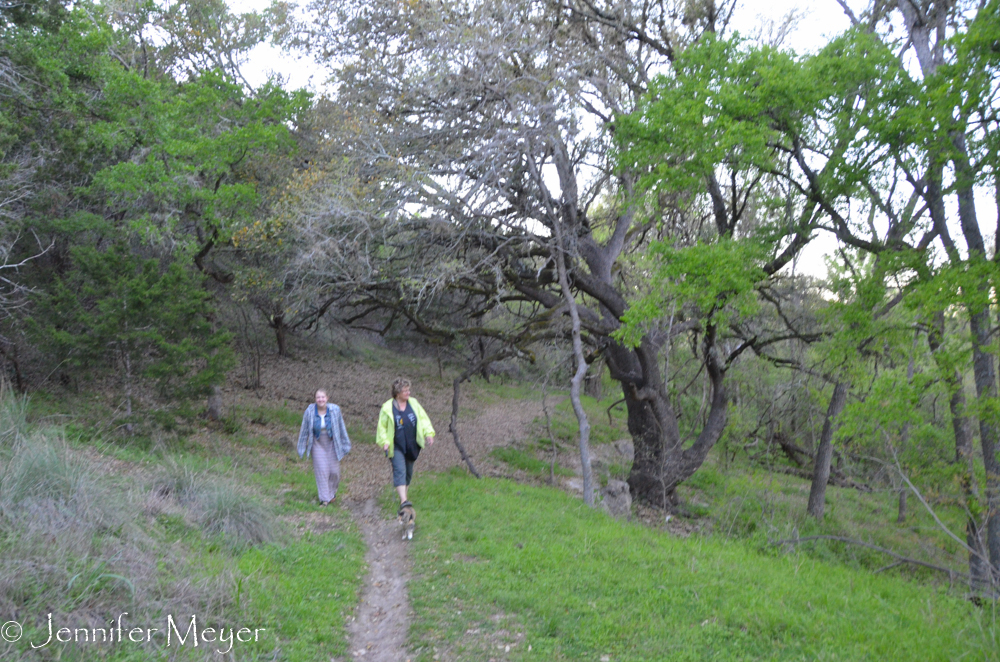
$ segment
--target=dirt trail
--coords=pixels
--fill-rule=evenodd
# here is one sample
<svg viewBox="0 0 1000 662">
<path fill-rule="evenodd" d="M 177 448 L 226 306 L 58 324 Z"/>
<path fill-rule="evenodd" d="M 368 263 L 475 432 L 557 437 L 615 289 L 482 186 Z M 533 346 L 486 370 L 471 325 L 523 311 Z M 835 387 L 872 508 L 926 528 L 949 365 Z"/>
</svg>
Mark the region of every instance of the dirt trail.
<svg viewBox="0 0 1000 662">
<path fill-rule="evenodd" d="M 401 662 L 409 659 L 405 646 L 411 611 L 409 605 L 406 584 L 410 576 L 410 562 L 405 543 L 402 539 L 396 522 L 384 518 L 375 499 L 369 498 L 363 501 L 350 500 L 346 502 L 361 529 L 368 548 L 366 559 L 369 569 L 356 613 L 347 628 L 350 637 L 349 652 L 352 659 L 368 662 Z"/>
<path fill-rule="evenodd" d="M 405 648 L 411 613 L 406 586 L 411 568 L 407 547 L 395 518 L 385 516 L 376 499 L 391 482 L 390 463 L 372 441 L 380 405 L 389 397 L 390 386 L 396 374 L 384 368 L 373 369 L 355 362 L 327 360 L 316 361 L 274 357 L 264 358 L 262 369 L 263 388 L 254 395 L 246 392 L 236 380 L 226 386 L 227 398 L 254 404 L 264 400 L 277 401 L 292 409 L 304 408 L 313 398 L 314 388 L 326 388 L 331 401 L 340 406 L 348 424 L 371 432 L 365 437 L 352 439 L 353 449 L 340 468 L 346 482 L 338 497 L 351 512 L 363 534 L 368 550 L 366 558 L 369 568 L 356 613 L 348 625 L 350 660 L 400 662 L 411 659 Z M 508 401 L 478 406 L 474 415 L 459 419 L 460 440 L 482 475 L 503 475 L 489 457 L 490 450 L 527 437 L 533 420 L 544 415 L 539 401 Z M 464 464 L 448 430 L 452 391 L 450 382 L 427 378 L 414 380 L 413 393 L 430 415 L 437 432 L 436 442 L 420 454 L 409 495 L 418 512 L 417 536 L 419 532 L 420 485 L 422 473 L 441 471 Z M 287 436 L 292 447 L 297 430 L 275 430 L 276 435 Z M 465 397 L 462 405 L 468 412 L 469 400 Z"/>
<path fill-rule="evenodd" d="M 235 375 L 225 389 L 225 399 L 251 405 L 268 401 L 293 410 L 303 410 L 313 399 L 314 388 L 326 388 L 331 402 L 339 405 L 349 427 L 366 431 L 358 438 L 352 438 L 353 449 L 342 466 L 350 498 L 361 501 L 375 497 L 391 482 L 390 464 L 374 443 L 374 431 L 380 407 L 390 396 L 390 386 L 397 373 L 387 368 L 373 368 L 354 361 L 329 359 L 313 360 L 267 356 L 262 360 L 262 381 L 265 386 L 254 394 L 243 389 Z M 504 401 L 487 404 L 475 404 L 464 390 L 461 404 L 463 413 L 458 422 L 460 440 L 479 471 L 485 475 L 503 475 L 488 456 L 492 449 L 528 437 L 532 421 L 543 416 L 540 400 Z M 416 466 L 411 500 L 419 507 L 419 483 L 421 473 L 443 471 L 455 466 L 465 466 L 448 430 L 451 410 L 452 386 L 450 381 L 424 376 L 408 375 L 413 381 L 412 392 L 428 413 L 437 432 L 436 443 L 422 452 Z M 289 448 L 294 447 L 296 430 L 274 428 L 273 435 L 288 438 Z"/>
</svg>

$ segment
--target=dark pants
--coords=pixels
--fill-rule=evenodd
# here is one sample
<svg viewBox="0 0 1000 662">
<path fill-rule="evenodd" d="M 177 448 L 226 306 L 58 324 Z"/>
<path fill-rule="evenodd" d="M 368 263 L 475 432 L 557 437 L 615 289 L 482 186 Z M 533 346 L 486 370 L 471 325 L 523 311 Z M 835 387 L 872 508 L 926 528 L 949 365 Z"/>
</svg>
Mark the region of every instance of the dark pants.
<svg viewBox="0 0 1000 662">
<path fill-rule="evenodd" d="M 394 449 L 394 453 L 390 459 L 392 465 L 393 481 L 393 485 L 397 487 L 410 484 L 412 478 L 414 462 L 407 460 L 401 450 L 398 447 Z"/>
</svg>

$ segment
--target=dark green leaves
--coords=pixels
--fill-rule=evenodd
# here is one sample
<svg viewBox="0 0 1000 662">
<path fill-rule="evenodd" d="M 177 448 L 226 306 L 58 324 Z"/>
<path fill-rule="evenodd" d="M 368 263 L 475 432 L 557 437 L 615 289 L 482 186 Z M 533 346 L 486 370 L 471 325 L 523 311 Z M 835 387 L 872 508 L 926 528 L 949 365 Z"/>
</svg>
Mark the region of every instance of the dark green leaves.
<svg viewBox="0 0 1000 662">
<path fill-rule="evenodd" d="M 75 269 L 56 282 L 49 293 L 38 296 L 36 301 L 41 314 L 50 324 L 33 324 L 35 332 L 42 341 L 71 364 L 89 370 L 113 366 L 122 380 L 133 380 L 141 376 L 153 379 L 164 391 L 187 395 L 203 394 L 211 384 L 217 383 L 232 363 L 232 354 L 228 348 L 229 334 L 214 331 L 208 319 L 211 304 L 200 280 L 176 263 L 163 268 L 157 260 L 138 257 L 127 244 L 119 243 L 104 251 L 84 247 L 72 250 Z"/>
</svg>

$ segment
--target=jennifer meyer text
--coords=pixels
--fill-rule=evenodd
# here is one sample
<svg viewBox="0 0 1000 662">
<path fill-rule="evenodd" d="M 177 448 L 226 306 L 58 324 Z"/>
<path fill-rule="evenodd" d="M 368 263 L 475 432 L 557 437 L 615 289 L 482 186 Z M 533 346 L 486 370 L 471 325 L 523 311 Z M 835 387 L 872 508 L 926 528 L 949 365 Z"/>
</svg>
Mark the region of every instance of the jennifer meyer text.
<svg viewBox="0 0 1000 662">
<path fill-rule="evenodd" d="M 197 616 L 192 614 L 189 619 L 175 619 L 173 615 L 167 615 L 162 627 L 139 627 L 129 624 L 126 619 L 128 612 L 123 612 L 116 619 L 109 621 L 107 627 L 66 627 L 54 622 L 52 613 L 47 614 L 47 629 L 28 642 L 33 650 L 70 643 L 82 645 L 104 644 L 139 645 L 155 642 L 160 645 L 165 641 L 166 646 L 214 647 L 216 653 L 226 654 L 233 650 L 234 645 L 258 641 L 267 628 L 231 627 L 204 627 L 198 624 Z M 0 625 L 0 638 L 9 643 L 18 642 L 23 636 L 23 626 L 18 621 L 9 621 Z"/>
</svg>

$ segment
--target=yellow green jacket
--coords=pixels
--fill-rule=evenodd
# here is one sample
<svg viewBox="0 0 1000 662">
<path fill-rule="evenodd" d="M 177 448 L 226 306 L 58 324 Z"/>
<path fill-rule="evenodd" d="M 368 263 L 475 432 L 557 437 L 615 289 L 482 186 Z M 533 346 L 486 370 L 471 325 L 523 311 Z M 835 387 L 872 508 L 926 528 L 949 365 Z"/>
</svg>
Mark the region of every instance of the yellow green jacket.
<svg viewBox="0 0 1000 662">
<path fill-rule="evenodd" d="M 395 428 L 392 411 L 393 405 L 393 399 L 389 399 L 381 407 L 376 433 L 376 444 L 388 451 L 388 457 L 392 457 L 394 453 L 394 443 Z M 416 432 L 417 445 L 424 449 L 426 436 L 434 437 L 436 434 L 428 415 L 416 399 L 410 396 L 408 403 L 412 408 L 417 417 Z"/>
</svg>

